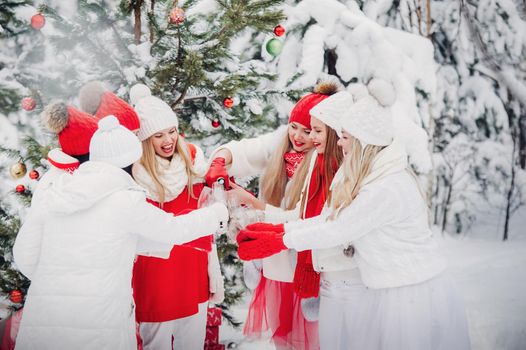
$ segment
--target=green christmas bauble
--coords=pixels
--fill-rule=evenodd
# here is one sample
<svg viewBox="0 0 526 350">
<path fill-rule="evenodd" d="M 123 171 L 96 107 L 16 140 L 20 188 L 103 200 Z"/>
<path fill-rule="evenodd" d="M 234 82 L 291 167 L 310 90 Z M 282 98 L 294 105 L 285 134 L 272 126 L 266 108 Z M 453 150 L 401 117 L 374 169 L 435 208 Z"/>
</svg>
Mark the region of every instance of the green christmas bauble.
<svg viewBox="0 0 526 350">
<path fill-rule="evenodd" d="M 269 40 L 266 45 L 266 49 L 269 54 L 275 57 L 281 53 L 283 47 L 283 43 L 279 40 L 275 38 L 273 38 Z"/>
</svg>

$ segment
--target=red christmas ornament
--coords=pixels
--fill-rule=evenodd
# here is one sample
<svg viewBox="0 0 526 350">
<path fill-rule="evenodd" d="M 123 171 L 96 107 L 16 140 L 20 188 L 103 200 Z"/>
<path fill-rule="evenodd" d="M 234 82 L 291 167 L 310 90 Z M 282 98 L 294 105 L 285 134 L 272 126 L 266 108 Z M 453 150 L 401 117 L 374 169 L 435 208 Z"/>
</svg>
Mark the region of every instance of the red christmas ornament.
<svg viewBox="0 0 526 350">
<path fill-rule="evenodd" d="M 39 30 L 44 27 L 45 23 L 45 16 L 39 13 L 34 15 L 31 18 L 31 25 L 34 29 Z"/>
<path fill-rule="evenodd" d="M 23 295 L 21 291 L 19 290 L 12 290 L 9 294 L 9 299 L 14 303 L 21 303 L 23 299 Z"/>
<path fill-rule="evenodd" d="M 274 29 L 274 31 L 273 29 L 275 35 L 279 37 L 280 37 L 285 34 L 285 28 L 283 26 L 279 25 L 277 25 Z"/>
<path fill-rule="evenodd" d="M 228 97 L 223 100 L 224 107 L 225 106 L 227 108 L 231 108 L 233 106 L 234 102 L 234 100 L 230 97 Z"/>
<path fill-rule="evenodd" d="M 171 24 L 179 25 L 183 23 L 185 19 L 185 13 L 183 9 L 179 7 L 174 7 L 170 12 L 169 19 Z"/>
<path fill-rule="evenodd" d="M 29 177 L 34 180 L 38 180 L 40 175 L 39 176 L 39 172 L 37 170 L 33 170 L 29 173 Z"/>
<path fill-rule="evenodd" d="M 214 128 L 218 128 L 220 125 L 220 123 L 218 119 L 217 118 L 212 121 L 212 125 Z"/>
<path fill-rule="evenodd" d="M 36 106 L 36 102 L 33 98 L 29 97 L 26 97 L 21 100 L 21 108 L 27 111 L 32 111 Z"/>
<path fill-rule="evenodd" d="M 16 190 L 17 193 L 21 193 L 25 192 L 26 189 L 25 186 L 20 184 L 21 185 L 17 185 L 15 190 Z"/>
</svg>

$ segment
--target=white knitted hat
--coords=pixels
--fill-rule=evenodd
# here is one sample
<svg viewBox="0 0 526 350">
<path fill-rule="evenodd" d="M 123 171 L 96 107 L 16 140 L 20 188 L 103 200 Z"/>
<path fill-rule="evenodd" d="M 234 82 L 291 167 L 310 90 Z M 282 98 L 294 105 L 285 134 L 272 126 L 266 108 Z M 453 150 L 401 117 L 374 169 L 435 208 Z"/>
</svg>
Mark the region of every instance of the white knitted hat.
<svg viewBox="0 0 526 350">
<path fill-rule="evenodd" d="M 341 126 L 340 119 L 345 116 L 348 111 L 353 104 L 353 97 L 348 91 L 340 91 L 323 100 L 310 110 L 310 115 L 318 119 L 336 131 L 340 137 Z"/>
<path fill-rule="evenodd" d="M 140 120 L 140 128 L 137 135 L 140 141 L 143 141 L 159 131 L 169 128 L 174 127 L 178 128 L 178 121 L 177 116 L 168 104 L 154 96 L 147 96 L 139 99 L 135 104 L 135 108 Z"/>
<path fill-rule="evenodd" d="M 383 146 L 391 145 L 394 135 L 394 130 L 391 112 L 391 107 L 396 99 L 396 93 L 393 86 L 389 82 L 379 79 L 372 79 L 367 86 L 368 94 L 359 99 L 347 110 L 347 117 L 339 119 L 341 128 L 358 139 L 364 144 Z"/>
<path fill-rule="evenodd" d="M 140 142 L 133 133 L 121 125 L 115 116 L 111 115 L 98 120 L 98 129 L 91 139 L 89 150 L 90 150 L 90 160 L 103 162 L 112 164 L 120 168 L 124 168 L 134 163 L 140 159 L 142 155 L 142 147 Z"/>
</svg>

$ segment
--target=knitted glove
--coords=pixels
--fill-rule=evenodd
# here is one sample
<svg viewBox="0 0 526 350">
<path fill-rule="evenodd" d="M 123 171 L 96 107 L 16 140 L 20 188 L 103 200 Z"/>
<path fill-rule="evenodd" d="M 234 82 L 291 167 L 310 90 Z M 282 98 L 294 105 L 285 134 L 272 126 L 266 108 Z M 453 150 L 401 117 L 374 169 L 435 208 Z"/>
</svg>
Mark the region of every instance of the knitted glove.
<svg viewBox="0 0 526 350">
<path fill-rule="evenodd" d="M 246 230 L 255 231 L 266 231 L 270 232 L 281 233 L 285 231 L 284 228 L 284 224 L 276 224 L 278 225 L 267 223 L 262 222 L 259 222 L 248 225 L 247 224 Z"/>
<path fill-rule="evenodd" d="M 320 274 L 314 270 L 312 263 L 312 259 L 311 250 L 304 251 L 298 252 L 298 257 L 294 276 L 293 285 L 294 289 L 298 295 L 302 298 L 317 297 L 319 293 L 320 285 Z"/>
<path fill-rule="evenodd" d="M 259 231 L 241 230 L 237 237 L 238 247 L 238 254 L 241 260 L 251 260 L 268 257 L 288 248 L 283 244 L 283 238 L 284 232 L 279 233 L 267 231 Z"/>
<path fill-rule="evenodd" d="M 219 157 L 213 159 L 209 168 L 205 176 L 205 180 L 208 186 L 210 187 L 219 180 L 223 179 L 224 183 L 223 184 L 225 189 L 230 189 L 228 174 L 226 168 L 226 161 L 224 157 Z"/>
</svg>

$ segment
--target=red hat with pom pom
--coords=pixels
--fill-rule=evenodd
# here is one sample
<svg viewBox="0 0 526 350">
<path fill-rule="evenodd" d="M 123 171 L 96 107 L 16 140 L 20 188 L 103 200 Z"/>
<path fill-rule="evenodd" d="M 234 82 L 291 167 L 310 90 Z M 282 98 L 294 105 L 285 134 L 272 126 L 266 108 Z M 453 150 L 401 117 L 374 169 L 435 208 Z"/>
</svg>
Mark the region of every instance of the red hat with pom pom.
<svg viewBox="0 0 526 350">
<path fill-rule="evenodd" d="M 62 102 L 56 102 L 47 106 L 42 113 L 42 120 L 49 130 L 58 134 L 58 140 L 63 152 L 72 156 L 77 156 L 89 153 L 89 146 L 91 139 L 97 128 L 97 120 L 91 115 L 78 110 L 72 106 L 68 106 Z"/>
</svg>

